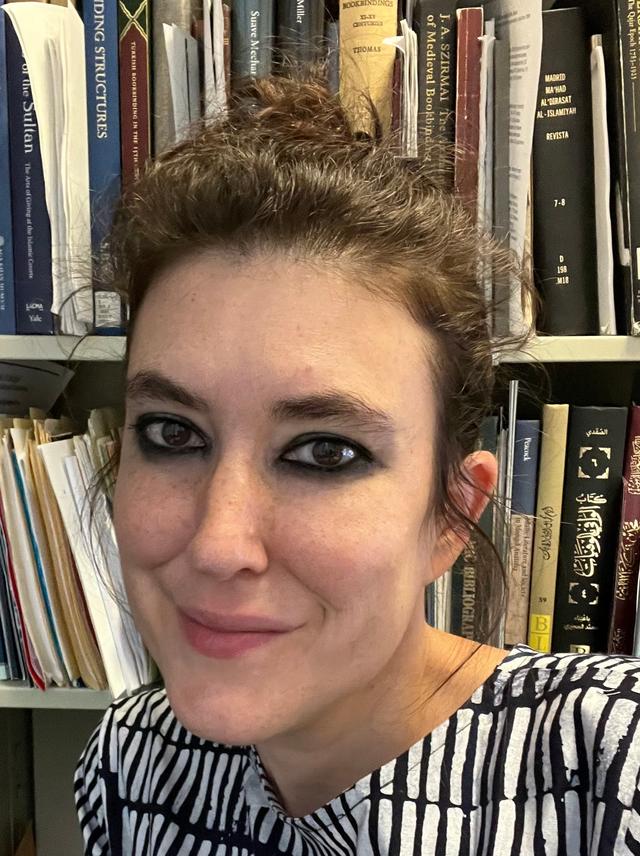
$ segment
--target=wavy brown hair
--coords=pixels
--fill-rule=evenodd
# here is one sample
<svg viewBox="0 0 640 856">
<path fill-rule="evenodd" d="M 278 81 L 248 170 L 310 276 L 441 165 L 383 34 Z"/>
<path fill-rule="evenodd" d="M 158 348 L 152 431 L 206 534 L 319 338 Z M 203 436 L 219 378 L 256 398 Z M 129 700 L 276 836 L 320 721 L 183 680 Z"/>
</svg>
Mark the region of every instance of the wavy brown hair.
<svg viewBox="0 0 640 856">
<path fill-rule="evenodd" d="M 509 288 L 532 289 L 512 254 L 482 233 L 448 189 L 449 170 L 435 171 L 434 163 L 446 163 L 423 146 L 417 159 L 398 158 L 395 138 L 354 136 L 338 97 L 330 93 L 321 68 L 313 65 L 306 72 L 247 81 L 233 92 L 226 117 L 195 127 L 189 137 L 159 156 L 123 197 L 115 218 L 108 249 L 108 283 L 125 295 L 129 308 L 128 357 L 139 308 L 162 268 L 181 258 L 208 248 L 235 255 L 241 263 L 257 254 L 277 254 L 339 273 L 377 297 L 402 306 L 425 331 L 425 353 L 432 376 L 437 405 L 434 472 L 431 510 L 466 540 L 473 528 L 477 532 L 476 622 L 478 641 L 489 640 L 503 612 L 507 587 L 498 551 L 457 505 L 453 486 L 465 477 L 463 461 L 476 448 L 481 422 L 492 409 L 496 344 L 490 339 L 491 316 L 496 303 L 509 299 Z M 489 303 L 479 282 L 479 270 L 493 270 L 495 282 L 510 283 Z M 502 340 L 500 347 L 520 345 L 534 328 L 518 339 Z"/>
</svg>

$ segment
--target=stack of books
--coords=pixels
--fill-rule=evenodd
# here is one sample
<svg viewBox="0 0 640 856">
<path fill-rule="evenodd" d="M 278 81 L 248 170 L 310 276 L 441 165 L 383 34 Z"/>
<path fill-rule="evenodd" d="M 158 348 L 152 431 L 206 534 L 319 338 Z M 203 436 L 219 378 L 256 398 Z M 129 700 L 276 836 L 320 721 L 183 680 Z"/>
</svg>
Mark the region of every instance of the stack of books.
<svg viewBox="0 0 640 856">
<path fill-rule="evenodd" d="M 231 91 L 244 80 L 274 73 L 295 74 L 305 63 L 324 62 L 328 87 L 339 94 L 355 131 L 371 134 L 375 125 L 360 96 L 367 89 L 385 133 L 395 133 L 399 157 L 430 159 L 476 221 L 530 266 L 543 301 L 538 332 L 557 335 L 640 334 L 640 131 L 635 120 L 640 94 L 634 83 L 640 11 L 623 0 L 578 0 L 571 4 L 541 0 L 491 0 L 473 5 L 452 0 L 321 2 L 317 0 L 157 0 L 83 0 L 80 12 L 63 0 L 35 2 L 0 1 L 0 186 L 11 190 L 0 195 L 0 333 L 123 333 L 127 319 L 119 297 L 93 275 L 119 194 L 155 156 L 185 136 L 196 123 L 224 117 Z M 517 334 L 527 327 L 532 312 L 516 283 L 496 282 L 486 270 L 481 279 L 488 299 L 498 298 L 492 330 L 497 335 Z M 451 170 L 430 143 L 440 140 L 456 146 Z"/>
</svg>

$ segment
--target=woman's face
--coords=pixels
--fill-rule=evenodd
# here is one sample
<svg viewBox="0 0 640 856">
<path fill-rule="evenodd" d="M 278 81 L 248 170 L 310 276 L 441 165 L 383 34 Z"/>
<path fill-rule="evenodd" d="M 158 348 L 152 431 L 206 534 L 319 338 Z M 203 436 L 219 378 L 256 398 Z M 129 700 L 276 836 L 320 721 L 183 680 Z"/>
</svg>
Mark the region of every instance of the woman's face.
<svg viewBox="0 0 640 856">
<path fill-rule="evenodd" d="M 434 402 L 424 350 L 425 334 L 405 312 L 344 281 L 340 276 L 280 258 L 239 262 L 211 252 L 179 262 L 155 280 L 137 316 L 128 369 L 127 420 L 115 499 L 115 522 L 127 592 L 138 627 L 163 676 L 174 711 L 186 727 L 203 737 L 226 743 L 254 743 L 301 728 L 375 681 L 402 646 L 410 646 L 424 629 L 424 585 L 444 570 L 438 563 L 433 522 L 425 518 L 430 498 L 433 463 Z M 213 616 L 264 618 L 287 630 L 262 637 L 218 635 L 201 626 Z M 248 638 L 264 644 L 242 648 Z"/>
</svg>

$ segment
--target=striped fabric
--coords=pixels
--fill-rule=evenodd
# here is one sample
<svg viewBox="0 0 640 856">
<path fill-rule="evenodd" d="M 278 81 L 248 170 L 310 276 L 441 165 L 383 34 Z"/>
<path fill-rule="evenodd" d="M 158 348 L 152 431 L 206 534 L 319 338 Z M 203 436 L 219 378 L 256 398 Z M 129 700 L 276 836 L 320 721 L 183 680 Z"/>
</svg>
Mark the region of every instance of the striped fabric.
<svg viewBox="0 0 640 856">
<path fill-rule="evenodd" d="M 228 747 L 199 739 L 179 725 L 161 688 L 114 702 L 88 741 L 75 773 L 75 801 L 88 856 L 327 856 L 341 853 L 356 856 L 463 856 L 525 856 L 584 856 L 640 853 L 640 659 L 604 655 L 542 654 L 518 644 L 472 697 L 449 719 L 399 757 L 359 780 L 355 785 L 312 814 L 298 818 L 288 817 L 270 786 L 255 747 Z"/>
</svg>

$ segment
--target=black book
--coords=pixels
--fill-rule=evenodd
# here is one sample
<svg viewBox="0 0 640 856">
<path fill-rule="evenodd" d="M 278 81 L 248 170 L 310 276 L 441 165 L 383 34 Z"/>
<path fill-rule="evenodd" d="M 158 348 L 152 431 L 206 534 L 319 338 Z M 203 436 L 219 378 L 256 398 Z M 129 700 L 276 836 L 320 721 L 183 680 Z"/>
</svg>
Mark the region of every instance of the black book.
<svg viewBox="0 0 640 856">
<path fill-rule="evenodd" d="M 451 584 L 451 610 L 450 633 L 476 640 L 484 628 L 478 626 L 479 618 L 476 614 L 476 565 L 479 548 L 486 555 L 485 540 L 474 528 L 471 533 L 468 543 L 452 567 Z M 487 416 L 482 423 L 477 448 L 489 451 L 495 455 L 497 448 L 498 416 Z M 490 500 L 482 514 L 478 523 L 479 527 L 485 534 L 488 541 L 493 541 L 494 517 L 494 504 Z M 489 593 L 481 592 L 480 597 Z"/>
<path fill-rule="evenodd" d="M 272 72 L 275 35 L 275 21 L 274 0 L 234 0 L 231 17 L 231 49 L 232 77 L 235 82 L 246 77 L 261 78 L 267 76 Z"/>
<path fill-rule="evenodd" d="M 324 30 L 324 0 L 282 0 L 276 4 L 278 45 L 280 59 L 283 64 L 291 63 L 295 65 L 312 61 L 320 57 L 322 49 Z"/>
<path fill-rule="evenodd" d="M 635 318 L 640 324 L 640 281 L 638 277 L 638 260 L 636 256 L 635 281 L 632 277 L 631 260 L 629 249 L 632 245 L 630 213 L 633 217 L 636 236 L 640 233 L 640 203 L 632 213 L 629 208 L 629 186 L 627 162 L 627 144 L 631 148 L 635 146 L 635 159 L 632 166 L 640 161 L 640 138 L 633 137 L 627 142 L 625 138 L 625 94 L 627 107 L 633 118 L 633 102 L 629 97 L 629 87 L 623 92 L 623 62 L 628 69 L 630 60 L 619 33 L 618 0 L 554 0 L 553 8 L 579 6 L 584 12 L 590 34 L 601 34 L 606 68 L 607 105 L 611 159 L 611 191 L 610 210 L 614 233 L 613 245 L 615 269 L 616 318 L 619 334 L 634 334 Z M 640 186 L 636 180 L 634 187 L 636 193 L 640 192 Z M 636 237 L 636 245 L 640 245 L 640 237 Z"/>
<path fill-rule="evenodd" d="M 613 583 L 620 516 L 620 505 L 625 441 L 628 407 L 584 407 L 572 406 L 570 410 L 561 522 L 558 567 L 553 624 L 552 652 L 606 652 L 613 591 Z"/>
<path fill-rule="evenodd" d="M 430 159 L 429 142 L 440 139 L 450 143 L 454 142 L 456 85 L 456 0 L 420 0 L 414 14 L 414 23 L 418 39 L 418 101 L 419 115 L 418 122 L 419 134 L 426 143 L 426 158 Z"/>
<path fill-rule="evenodd" d="M 594 175 L 589 36 L 582 11 L 577 8 L 544 10 L 542 59 L 533 144 L 533 255 L 535 278 L 544 300 L 538 328 L 543 332 L 556 335 L 585 335 L 598 333 L 598 309 Z"/>
</svg>

